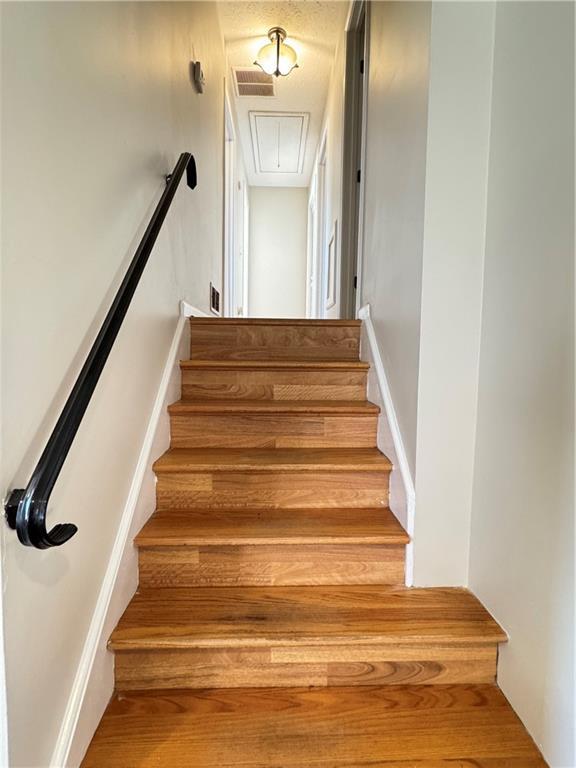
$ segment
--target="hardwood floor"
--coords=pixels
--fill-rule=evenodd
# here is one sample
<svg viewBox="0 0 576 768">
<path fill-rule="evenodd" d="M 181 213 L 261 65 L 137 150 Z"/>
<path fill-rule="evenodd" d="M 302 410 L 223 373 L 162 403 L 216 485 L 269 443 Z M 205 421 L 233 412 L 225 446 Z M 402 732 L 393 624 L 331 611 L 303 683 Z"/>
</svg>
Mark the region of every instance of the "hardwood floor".
<svg viewBox="0 0 576 768">
<path fill-rule="evenodd" d="M 546 764 L 496 684 L 498 645 L 507 635 L 474 597 L 465 589 L 404 587 L 405 549 L 410 539 L 388 507 L 390 461 L 375 447 L 379 409 L 366 400 L 368 366 L 359 359 L 359 321 L 290 321 L 193 319 L 191 323 L 191 359 L 182 363 L 182 399 L 169 407 L 172 446 L 154 465 L 157 481 L 157 511 L 137 536 L 141 585 L 109 641 L 115 656 L 116 691 L 83 762 L 84 767 L 166 768 L 170 766 L 279 768 L 316 766 L 322 768 L 543 768 Z"/>
<path fill-rule="evenodd" d="M 328 768 L 543 768 L 547 766 L 503 696 L 495 686 L 413 686 L 324 689 L 257 689 L 120 693 L 111 703 L 83 764 L 84 768 L 156 768 L 160 766 L 280 768 L 288 766 Z"/>
</svg>

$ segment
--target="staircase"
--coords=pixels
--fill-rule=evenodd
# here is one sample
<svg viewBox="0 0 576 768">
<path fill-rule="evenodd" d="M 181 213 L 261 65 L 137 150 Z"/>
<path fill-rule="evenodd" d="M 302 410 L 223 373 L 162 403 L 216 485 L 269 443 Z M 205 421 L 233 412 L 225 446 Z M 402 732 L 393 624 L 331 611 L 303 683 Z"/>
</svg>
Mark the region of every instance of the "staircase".
<svg viewBox="0 0 576 768">
<path fill-rule="evenodd" d="M 157 511 L 138 536 L 140 587 L 109 641 L 115 660 L 117 690 L 83 762 L 84 768 L 170 766 L 280 768 L 284 766 L 415 768 L 542 768 L 546 764 L 495 684 L 498 646 L 507 636 L 472 594 L 463 589 L 438 588 L 416 589 L 403 586 L 407 535 L 387 506 L 390 462 L 376 447 L 378 408 L 365 400 L 368 365 L 359 360 L 359 321 L 191 320 L 191 356 L 182 363 L 182 400 L 170 406 L 171 449 L 154 464 L 157 477 Z"/>
</svg>

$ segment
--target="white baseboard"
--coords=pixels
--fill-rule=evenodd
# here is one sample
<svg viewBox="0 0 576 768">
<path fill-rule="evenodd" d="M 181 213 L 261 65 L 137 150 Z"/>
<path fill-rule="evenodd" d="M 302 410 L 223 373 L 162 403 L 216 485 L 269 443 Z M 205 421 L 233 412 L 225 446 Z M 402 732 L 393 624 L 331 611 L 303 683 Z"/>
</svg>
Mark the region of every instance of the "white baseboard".
<svg viewBox="0 0 576 768">
<path fill-rule="evenodd" d="M 196 307 L 190 304 L 183 299 L 180 303 L 181 314 L 182 314 L 186 317 L 195 317 L 200 316 L 204 317 L 208 317 L 213 316 Z"/>
<path fill-rule="evenodd" d="M 371 400 L 376 401 L 382 407 L 384 418 L 380 418 L 378 432 L 378 445 L 392 462 L 394 466 L 390 480 L 390 508 L 403 525 L 411 538 L 414 533 L 415 499 L 415 487 L 403 442 L 385 369 L 374 327 L 370 315 L 370 307 L 367 303 L 358 312 L 358 317 L 363 321 L 362 338 L 362 357 L 372 364 L 369 376 L 369 395 Z M 413 546 L 410 542 L 406 552 L 406 582 L 410 587 L 413 582 Z"/>
<path fill-rule="evenodd" d="M 79 765 L 103 713 L 113 693 L 113 655 L 106 649 L 108 636 L 137 588 L 137 559 L 130 534 L 136 532 L 155 508 L 155 487 L 151 464 L 168 447 L 169 435 L 167 404 L 179 397 L 180 385 L 179 360 L 187 355 L 188 335 L 187 317 L 202 312 L 181 301 L 180 313 L 151 413 L 131 485 L 83 649 L 57 741 L 49 768 L 60 768 Z"/>
<path fill-rule="evenodd" d="M 3 575 L 0 567 L 0 670 L 0 765 L 9 766 L 8 729 L 7 694 L 5 667 L 5 656 L 3 608 Z"/>
</svg>

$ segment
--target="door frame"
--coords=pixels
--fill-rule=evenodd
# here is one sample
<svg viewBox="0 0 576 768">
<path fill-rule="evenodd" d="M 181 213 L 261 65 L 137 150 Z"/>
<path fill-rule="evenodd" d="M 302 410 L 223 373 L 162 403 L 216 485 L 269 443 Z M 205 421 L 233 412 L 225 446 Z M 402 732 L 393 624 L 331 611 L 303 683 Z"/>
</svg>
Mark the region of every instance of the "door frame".
<svg viewBox="0 0 576 768">
<path fill-rule="evenodd" d="M 308 237 L 307 260 L 306 307 L 307 317 L 320 319 L 326 317 L 326 281 L 327 277 L 326 260 L 326 229 L 327 213 L 326 209 L 327 197 L 326 171 L 327 155 L 327 129 L 325 128 L 321 136 L 314 164 L 308 202 Z"/>
<path fill-rule="evenodd" d="M 243 216 L 243 226 L 242 233 L 243 237 L 242 252 L 243 265 L 242 270 L 243 281 L 242 290 L 242 304 L 244 317 L 249 317 L 249 267 L 250 261 L 249 257 L 250 249 L 250 237 L 249 233 L 250 229 L 250 197 L 248 189 L 248 182 L 244 171 L 241 193 L 243 198 L 243 204 L 241 208 Z"/>
<path fill-rule="evenodd" d="M 327 283 L 328 279 L 327 248 L 327 225 L 328 217 L 327 204 L 328 200 L 327 189 L 327 129 L 325 129 L 321 137 L 318 153 L 317 170 L 317 213 L 316 217 L 317 225 L 316 241 L 317 263 L 316 297 L 317 317 L 325 319 L 327 310 Z"/>
<path fill-rule="evenodd" d="M 318 274 L 317 261 L 318 261 L 316 232 L 317 226 L 317 169 L 315 168 L 313 174 L 309 192 L 308 203 L 307 234 L 307 267 L 306 290 L 306 317 L 313 319 L 317 317 L 317 282 Z"/>
<path fill-rule="evenodd" d="M 363 242 L 366 164 L 366 137 L 369 69 L 370 3 L 366 0 L 353 0 L 346 26 L 346 53 L 342 179 L 341 240 L 340 259 L 340 317 L 345 318 L 355 318 L 362 303 Z M 362 74 L 358 65 L 362 57 L 364 64 Z"/>
<path fill-rule="evenodd" d="M 223 316 L 228 317 L 233 315 L 235 300 L 235 201 L 236 187 L 235 183 L 236 153 L 236 135 L 228 93 L 225 88 L 224 95 L 224 168 L 223 257 Z"/>
</svg>

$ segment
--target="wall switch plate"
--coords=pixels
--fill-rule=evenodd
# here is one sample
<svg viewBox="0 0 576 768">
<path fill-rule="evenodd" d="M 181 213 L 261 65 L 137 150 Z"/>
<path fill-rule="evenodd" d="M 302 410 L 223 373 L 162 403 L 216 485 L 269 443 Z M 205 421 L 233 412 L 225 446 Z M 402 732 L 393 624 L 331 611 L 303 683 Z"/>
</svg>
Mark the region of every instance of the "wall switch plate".
<svg viewBox="0 0 576 768">
<path fill-rule="evenodd" d="M 220 316 L 220 292 L 210 282 L 210 309 L 213 314 Z"/>
<path fill-rule="evenodd" d="M 205 79 L 201 64 L 199 61 L 194 61 L 190 63 L 191 71 L 191 78 L 197 92 L 201 95 L 204 91 L 205 85 Z"/>
</svg>

